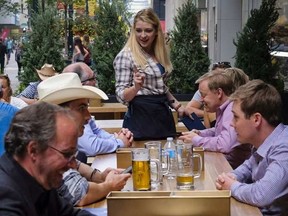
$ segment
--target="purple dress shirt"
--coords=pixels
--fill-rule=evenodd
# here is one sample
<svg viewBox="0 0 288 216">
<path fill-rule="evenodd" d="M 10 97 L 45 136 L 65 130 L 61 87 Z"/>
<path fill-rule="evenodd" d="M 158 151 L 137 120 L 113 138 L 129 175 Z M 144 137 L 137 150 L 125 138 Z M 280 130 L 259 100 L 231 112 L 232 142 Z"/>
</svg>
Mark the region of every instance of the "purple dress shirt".
<svg viewBox="0 0 288 216">
<path fill-rule="evenodd" d="M 264 215 L 288 215 L 288 127 L 280 123 L 269 136 L 265 140 L 261 146 L 253 153 L 249 160 L 247 160 L 240 166 L 232 172 L 236 175 L 238 182 L 233 183 L 231 188 L 232 196 L 238 200 L 253 205 L 258 206 Z"/>
<path fill-rule="evenodd" d="M 232 167 L 234 169 L 244 162 L 244 161 L 250 157 L 251 153 L 251 145 L 246 144 L 242 145 L 237 141 L 237 135 L 235 129 L 231 125 L 233 118 L 232 107 L 233 103 L 229 100 L 228 100 L 218 108 L 216 112 L 216 122 L 215 127 L 203 130 L 201 130 L 199 136 L 193 137 L 192 141 L 195 146 L 202 146 L 205 150 L 209 151 L 213 151 L 220 152 L 224 153 L 226 158 Z"/>
</svg>

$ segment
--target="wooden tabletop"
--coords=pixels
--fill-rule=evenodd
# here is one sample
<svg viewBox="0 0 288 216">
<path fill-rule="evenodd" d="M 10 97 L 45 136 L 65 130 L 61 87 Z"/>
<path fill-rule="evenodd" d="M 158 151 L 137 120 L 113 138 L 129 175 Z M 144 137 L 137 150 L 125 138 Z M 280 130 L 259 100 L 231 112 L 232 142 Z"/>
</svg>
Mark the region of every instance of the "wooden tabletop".
<svg viewBox="0 0 288 216">
<path fill-rule="evenodd" d="M 119 132 L 121 130 L 123 123 L 123 119 L 113 119 L 109 120 L 97 120 L 95 121 L 97 126 L 102 129 L 110 133 Z M 176 130 L 177 132 L 181 132 L 188 131 L 188 130 L 182 122 L 177 122 L 176 126 Z"/>
<path fill-rule="evenodd" d="M 96 117 L 100 114 L 107 113 L 105 114 L 112 113 L 113 113 L 113 118 L 116 119 L 120 119 L 127 110 L 127 106 L 124 105 L 120 103 L 102 103 L 101 105 L 97 106 L 92 106 L 94 105 L 88 107 L 88 109 L 91 114 L 96 116 Z M 179 102 L 183 105 L 185 105 L 189 102 L 185 101 L 181 101 Z"/>
<path fill-rule="evenodd" d="M 217 190 L 215 184 L 215 180 L 220 173 L 224 172 L 228 172 L 232 170 L 231 166 L 229 164 L 225 158 L 222 153 L 209 152 L 205 152 L 205 158 L 204 156 L 205 164 L 205 169 L 202 173 L 200 178 L 195 179 L 195 190 Z M 237 201 L 233 198 L 231 198 L 231 216 L 241 216 L 246 215 L 244 216 L 254 215 L 252 216 L 262 215 L 258 208 Z M 108 167 L 112 167 L 117 168 L 116 159 L 116 153 L 114 154 L 100 155 L 95 157 L 95 159 L 93 162 L 92 167 L 103 170 Z M 164 185 L 157 190 L 173 191 L 177 190 L 176 189 L 176 183 L 170 180 L 167 182 L 168 180 L 164 178 Z M 84 207 L 93 208 L 107 208 L 107 200 L 105 199 L 103 200 Z M 131 179 L 129 179 L 126 185 L 123 190 L 126 191 L 133 191 L 133 184 Z M 136 147 L 142 146 L 142 142 L 139 146 Z"/>
</svg>

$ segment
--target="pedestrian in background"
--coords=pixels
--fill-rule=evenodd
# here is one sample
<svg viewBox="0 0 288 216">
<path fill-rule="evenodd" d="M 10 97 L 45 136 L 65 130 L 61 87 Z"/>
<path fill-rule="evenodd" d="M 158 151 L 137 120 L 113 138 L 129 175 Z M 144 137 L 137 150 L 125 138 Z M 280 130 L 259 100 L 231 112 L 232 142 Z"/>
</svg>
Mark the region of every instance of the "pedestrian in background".
<svg viewBox="0 0 288 216">
<path fill-rule="evenodd" d="M 7 53 L 8 55 L 6 44 L 5 46 L 4 42 L 2 38 L 0 38 L 0 64 L 1 66 L 0 70 L 0 74 L 4 74 L 5 60 L 5 56 L 7 60 L 8 61 Z"/>
<path fill-rule="evenodd" d="M 74 39 L 74 48 L 73 52 L 72 63 L 79 62 L 84 62 L 85 57 L 89 54 L 87 50 L 85 48 L 82 43 L 82 41 L 80 37 L 76 36 Z"/>
<path fill-rule="evenodd" d="M 21 70 L 22 64 L 21 62 L 23 53 L 23 44 L 21 43 L 19 43 L 16 48 L 15 55 L 15 61 L 17 62 L 18 70 L 18 79 L 20 75 L 21 74 Z"/>
<path fill-rule="evenodd" d="M 83 37 L 83 44 L 84 48 L 88 51 L 88 56 L 87 54 L 84 58 L 84 63 L 85 63 L 89 66 L 93 65 L 92 64 L 91 53 L 92 48 L 90 43 L 90 39 L 88 35 L 85 34 Z"/>
</svg>

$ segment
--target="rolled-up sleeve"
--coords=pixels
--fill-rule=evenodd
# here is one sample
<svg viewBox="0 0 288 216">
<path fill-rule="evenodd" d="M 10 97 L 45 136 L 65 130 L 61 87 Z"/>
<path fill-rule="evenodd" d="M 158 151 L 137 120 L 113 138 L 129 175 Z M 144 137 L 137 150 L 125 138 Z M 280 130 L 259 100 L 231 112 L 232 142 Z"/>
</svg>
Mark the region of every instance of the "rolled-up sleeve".
<svg viewBox="0 0 288 216">
<path fill-rule="evenodd" d="M 133 80 L 133 63 L 131 55 L 129 52 L 123 49 L 116 57 L 114 60 L 113 64 L 115 72 L 115 82 L 116 94 L 117 100 L 121 103 L 125 104 L 124 96 L 124 92 L 125 88 L 132 86 Z"/>
</svg>

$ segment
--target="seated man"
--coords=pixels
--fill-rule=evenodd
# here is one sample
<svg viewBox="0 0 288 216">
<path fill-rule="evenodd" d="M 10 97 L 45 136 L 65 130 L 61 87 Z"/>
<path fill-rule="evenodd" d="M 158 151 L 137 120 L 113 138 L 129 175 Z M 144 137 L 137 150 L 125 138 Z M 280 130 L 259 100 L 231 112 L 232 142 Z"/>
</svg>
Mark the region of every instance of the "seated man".
<svg viewBox="0 0 288 216">
<path fill-rule="evenodd" d="M 254 147 L 252 156 L 236 169 L 230 173 L 224 173 L 218 176 L 216 183 L 217 190 L 231 190 L 232 196 L 236 199 L 242 202 L 259 207 L 263 215 L 287 215 L 288 209 L 288 180 L 287 176 L 288 170 L 288 127 L 281 124 L 281 97 L 274 87 L 259 80 L 253 80 L 238 88 L 230 97 L 233 102 L 233 106 L 232 110 L 234 117 L 232 124 L 236 131 L 238 141 L 242 143 L 251 143 Z"/>
<path fill-rule="evenodd" d="M 58 190 L 59 194 L 74 205 L 81 206 L 92 203 L 106 196 L 111 191 L 121 190 L 125 186 L 126 182 L 131 175 L 129 174 L 120 174 L 120 170 L 115 170 L 108 167 L 103 173 L 87 165 L 77 161 L 77 166 L 76 163 L 74 169 L 71 169 L 64 173 L 63 178 L 64 181 L 62 185 Z M 74 111 L 78 117 L 78 122 L 80 123 L 79 136 L 83 135 L 84 126 L 91 117 L 88 108 L 88 103 L 90 98 L 100 98 L 107 99 L 107 95 L 98 88 L 89 86 L 82 86 L 80 79 L 75 73 L 64 73 L 52 77 L 41 82 L 38 86 L 39 100 L 60 105 Z M 123 136 L 132 136 L 129 133 L 125 134 L 123 132 Z"/>
<path fill-rule="evenodd" d="M 58 74 L 54 68 L 52 64 L 45 64 L 40 68 L 42 69 L 38 70 L 36 69 L 38 76 L 40 79 L 40 81 L 35 82 L 31 82 L 17 97 L 21 98 L 22 100 L 28 104 L 32 104 L 38 101 L 38 96 L 37 87 L 41 81 L 46 79 L 57 74 Z"/>
<path fill-rule="evenodd" d="M 98 154 L 102 154 L 116 152 L 117 148 L 124 147 L 131 147 L 133 139 L 133 135 L 127 128 L 123 128 L 116 134 L 111 134 L 100 128 L 96 126 L 94 119 L 91 118 L 86 126 L 85 124 L 85 129 L 83 134 L 78 140 L 78 147 L 79 151 L 84 152 L 88 156 L 94 156 Z M 72 72 L 76 73 L 79 77 L 83 86 L 96 86 L 96 77 L 94 73 L 89 66 L 84 63 L 79 62 L 71 64 L 64 68 L 63 73 Z"/>
<path fill-rule="evenodd" d="M 194 94 L 192 98 L 188 103 L 185 108 L 185 114 L 189 116 L 193 111 L 198 117 L 203 118 L 205 127 L 208 128 L 213 127 L 215 124 L 215 113 L 207 112 L 205 108 L 201 99 L 201 95 L 198 89 Z M 223 72 L 226 68 L 230 68 L 231 66 L 229 62 L 217 62 L 219 63 L 214 63 L 211 70 L 217 72 Z"/>
<path fill-rule="evenodd" d="M 45 216 L 84 216 L 93 215 L 86 211 L 79 209 L 74 209 L 73 206 L 59 196 L 55 188 L 59 187 L 62 182 L 62 173 L 69 169 L 75 162 L 75 157 L 77 150 L 78 125 L 72 112 L 55 105 L 40 102 L 26 107 L 17 112 L 5 137 L 5 148 L 6 152 L 0 158 L 0 215 Z"/>
<path fill-rule="evenodd" d="M 216 122 L 215 127 L 203 130 L 193 130 L 189 132 L 183 132 L 179 138 L 187 142 L 192 142 L 196 146 L 201 146 L 208 151 L 215 151 L 224 153 L 226 158 L 232 167 L 234 169 L 244 162 L 251 154 L 251 147 L 249 144 L 241 145 L 236 139 L 236 133 L 234 129 L 230 124 L 232 120 L 233 116 L 231 111 L 233 103 L 229 99 L 229 95 L 235 90 L 234 84 L 231 77 L 224 72 L 220 73 L 211 71 L 200 77 L 196 82 L 199 83 L 199 89 L 204 105 L 208 112 L 216 112 Z"/>
</svg>

